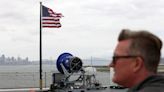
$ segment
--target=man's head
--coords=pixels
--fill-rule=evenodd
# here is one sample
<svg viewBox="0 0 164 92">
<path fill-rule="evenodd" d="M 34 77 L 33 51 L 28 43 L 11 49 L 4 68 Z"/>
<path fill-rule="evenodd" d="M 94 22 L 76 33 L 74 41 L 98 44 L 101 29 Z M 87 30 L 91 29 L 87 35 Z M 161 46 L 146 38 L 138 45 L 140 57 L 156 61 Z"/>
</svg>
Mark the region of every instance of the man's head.
<svg viewBox="0 0 164 92">
<path fill-rule="evenodd" d="M 113 81 L 121 85 L 129 87 L 135 84 L 136 83 L 141 81 L 149 75 L 157 72 L 157 68 L 160 60 L 162 44 L 161 40 L 158 37 L 147 31 L 141 30 L 135 31 L 131 31 L 127 29 L 123 29 L 120 34 L 118 38 L 118 43 L 114 52 L 113 60 L 110 66 L 114 68 L 114 72 L 115 72 L 113 79 Z"/>
</svg>

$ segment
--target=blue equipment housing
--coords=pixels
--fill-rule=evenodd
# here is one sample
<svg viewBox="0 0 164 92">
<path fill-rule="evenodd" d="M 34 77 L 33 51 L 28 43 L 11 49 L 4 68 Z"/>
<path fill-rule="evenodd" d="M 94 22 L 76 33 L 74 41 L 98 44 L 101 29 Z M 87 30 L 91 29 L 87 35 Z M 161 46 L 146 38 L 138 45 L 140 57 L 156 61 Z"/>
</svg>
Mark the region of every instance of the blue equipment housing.
<svg viewBox="0 0 164 92">
<path fill-rule="evenodd" d="M 65 69 L 66 69 L 68 73 L 72 73 L 77 72 L 81 70 L 83 64 L 80 58 L 76 57 L 69 53 L 62 53 L 58 58 L 56 64 L 57 68 L 60 73 L 64 74 L 62 65 L 63 65 Z"/>
</svg>

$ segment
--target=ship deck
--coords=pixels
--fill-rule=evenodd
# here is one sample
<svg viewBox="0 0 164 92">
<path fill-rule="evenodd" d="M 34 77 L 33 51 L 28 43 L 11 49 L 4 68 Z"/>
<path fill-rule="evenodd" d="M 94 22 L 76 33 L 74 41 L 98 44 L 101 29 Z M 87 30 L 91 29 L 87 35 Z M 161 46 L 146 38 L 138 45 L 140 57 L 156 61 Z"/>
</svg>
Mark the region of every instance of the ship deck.
<svg viewBox="0 0 164 92">
<path fill-rule="evenodd" d="M 57 90 L 59 91 L 54 91 L 55 92 L 125 92 L 128 90 L 126 89 L 112 89 L 109 87 L 105 88 L 107 89 L 92 89 L 88 90 L 84 89 L 76 89 L 69 91 L 71 90 L 59 90 L 61 91 Z M 0 89 L 0 92 L 53 92 L 53 91 L 48 91 L 48 88 L 43 88 L 45 89 L 41 90 L 38 88 L 26 88 L 24 89 Z"/>
</svg>

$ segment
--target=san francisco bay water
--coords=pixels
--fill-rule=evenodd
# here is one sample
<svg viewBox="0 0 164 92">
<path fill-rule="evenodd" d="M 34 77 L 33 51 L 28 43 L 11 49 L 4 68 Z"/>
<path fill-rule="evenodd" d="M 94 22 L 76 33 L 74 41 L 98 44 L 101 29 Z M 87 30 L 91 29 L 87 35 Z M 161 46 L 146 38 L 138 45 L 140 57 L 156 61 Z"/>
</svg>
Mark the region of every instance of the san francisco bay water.
<svg viewBox="0 0 164 92">
<path fill-rule="evenodd" d="M 9 65 L 5 66 L 0 66 L 0 81 L 1 79 L 0 85 L 0 89 L 5 88 L 28 88 L 39 87 L 39 65 Z M 52 75 L 54 72 L 58 72 L 56 66 L 54 65 L 44 65 L 42 66 L 43 70 L 42 74 L 43 78 L 42 77 L 43 81 L 43 87 L 49 87 L 52 82 Z M 108 72 L 97 72 L 96 75 L 97 82 L 98 81 L 104 85 L 110 85 L 110 73 Z"/>
</svg>

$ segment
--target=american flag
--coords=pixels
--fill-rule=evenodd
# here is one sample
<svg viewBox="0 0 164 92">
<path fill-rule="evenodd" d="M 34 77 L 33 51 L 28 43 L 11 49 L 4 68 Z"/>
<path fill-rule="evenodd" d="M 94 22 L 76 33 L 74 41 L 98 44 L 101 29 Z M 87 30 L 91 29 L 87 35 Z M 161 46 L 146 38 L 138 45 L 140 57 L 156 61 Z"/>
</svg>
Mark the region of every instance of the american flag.
<svg viewBox="0 0 164 92">
<path fill-rule="evenodd" d="M 47 7 L 42 5 L 42 27 L 55 28 L 60 28 L 61 26 L 60 22 L 60 18 L 64 16 L 60 13 L 57 13 L 55 12 L 51 9 Z"/>
</svg>

